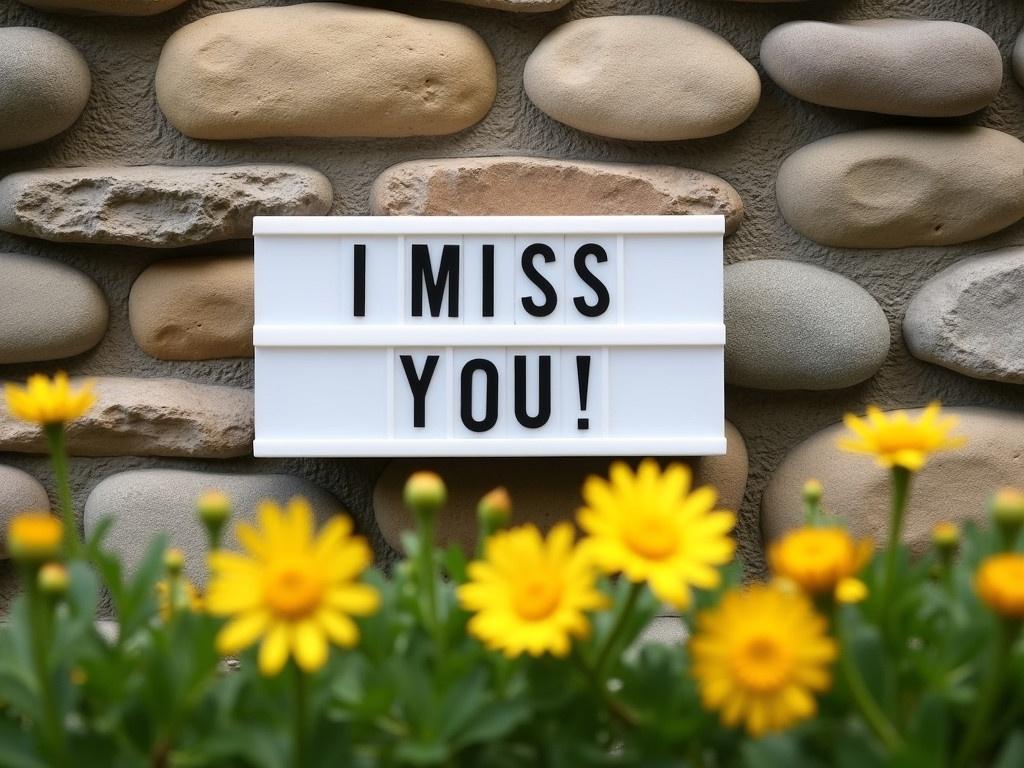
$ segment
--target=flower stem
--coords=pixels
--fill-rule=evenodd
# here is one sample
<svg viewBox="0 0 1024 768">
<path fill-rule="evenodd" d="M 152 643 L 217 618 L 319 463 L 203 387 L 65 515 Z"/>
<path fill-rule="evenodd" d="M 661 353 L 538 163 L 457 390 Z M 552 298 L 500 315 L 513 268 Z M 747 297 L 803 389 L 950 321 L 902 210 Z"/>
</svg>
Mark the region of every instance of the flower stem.
<svg viewBox="0 0 1024 768">
<path fill-rule="evenodd" d="M 419 546 L 417 557 L 418 577 L 423 618 L 428 631 L 433 634 L 440 653 L 443 639 L 438 611 L 436 583 L 436 571 L 434 559 L 434 514 L 419 513 L 417 519 Z"/>
<path fill-rule="evenodd" d="M 887 617 L 893 593 L 895 576 L 902 538 L 902 527 L 909 493 L 911 474 L 906 468 L 897 466 L 892 468 L 891 479 L 891 504 L 887 546 L 885 556 L 881 598 L 881 617 Z"/>
<path fill-rule="evenodd" d="M 52 688 L 52 681 L 47 660 L 47 653 L 52 644 L 52 607 L 46 596 L 42 594 L 38 586 L 36 569 L 28 569 L 25 574 L 26 590 L 30 621 L 32 659 L 42 705 L 44 722 L 40 724 L 53 751 L 54 765 L 59 766 L 68 766 L 68 757 L 63 728 Z"/>
<path fill-rule="evenodd" d="M 976 753 L 983 742 L 986 731 L 991 724 L 992 714 L 999 697 L 1006 674 L 1006 666 L 1016 633 L 1015 629 L 1000 621 L 997 627 L 993 641 L 992 658 L 979 692 L 978 698 L 973 710 L 973 714 L 955 761 L 954 766 L 964 767 L 972 765 L 976 757 Z"/>
<path fill-rule="evenodd" d="M 631 727 L 637 725 L 636 718 L 621 702 L 614 698 L 598 674 L 598 668 L 589 666 L 574 645 L 571 652 L 571 657 L 611 715 L 625 725 Z"/>
<path fill-rule="evenodd" d="M 620 639 L 633 612 L 643 589 L 643 583 L 632 583 L 626 600 L 616 617 L 614 625 L 598 655 L 594 667 L 595 671 L 599 678 L 603 678 L 605 674 L 605 668 L 609 661 L 611 652 Z"/>
<path fill-rule="evenodd" d="M 294 700 L 293 709 L 294 719 L 293 724 L 294 728 L 293 761 L 294 768 L 302 768 L 305 764 L 305 749 L 308 726 L 308 688 L 306 675 L 297 664 L 293 664 Z"/>
<path fill-rule="evenodd" d="M 80 554 L 81 546 L 74 510 L 69 475 L 66 435 L 63 423 L 45 425 L 44 429 L 49 447 L 56 482 L 59 506 L 65 529 L 64 534 L 67 553 L 68 557 L 73 559 Z"/>
</svg>

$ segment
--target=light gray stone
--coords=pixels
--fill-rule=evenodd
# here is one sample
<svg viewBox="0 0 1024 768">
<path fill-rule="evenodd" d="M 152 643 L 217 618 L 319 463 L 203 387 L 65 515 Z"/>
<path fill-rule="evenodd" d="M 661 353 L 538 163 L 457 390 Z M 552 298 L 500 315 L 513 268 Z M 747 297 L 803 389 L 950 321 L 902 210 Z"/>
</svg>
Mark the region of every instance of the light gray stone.
<svg viewBox="0 0 1024 768">
<path fill-rule="evenodd" d="M 728 41 L 706 28 L 677 18 L 650 15 L 636 16 L 619 15 L 574 20 L 557 28 L 541 41 L 527 61 L 524 73 L 525 92 L 537 107 L 555 119 L 577 129 L 612 138 L 651 141 L 694 139 L 724 133 L 745 121 L 759 103 L 760 81 L 756 71 Z"/>
<path fill-rule="evenodd" d="M 79 51 L 64 39 L 44 29 L 22 27 L 0 28 L 0 150 L 21 147 L 48 139 L 64 131 L 76 121 L 86 105 L 91 90 L 91 77 L 87 63 Z"/>
<path fill-rule="evenodd" d="M 572 0 L 447 0 L 456 3 L 487 8 L 495 10 L 524 13 L 537 13 L 554 11 L 567 5 Z"/>
<path fill-rule="evenodd" d="M 512 156 L 505 157 L 461 158 L 410 161 L 393 166 L 379 176 L 371 192 L 371 213 L 375 215 L 601 215 L 632 214 L 654 215 L 719 214 L 726 217 L 726 233 L 734 232 L 743 216 L 743 202 L 730 184 L 716 176 L 703 172 L 670 166 L 583 162 Z"/>
<path fill-rule="evenodd" d="M 182 4 L 186 0 L 21 0 L 24 4 L 43 10 L 78 15 L 133 16 L 149 16 L 165 12 Z"/>
<path fill-rule="evenodd" d="M 1024 86 L 1024 28 L 1018 36 L 1012 52 L 1011 61 L 1013 71 L 1018 83 Z"/>
<path fill-rule="evenodd" d="M 967 437 L 966 447 L 934 454 L 925 468 L 915 475 L 905 520 L 905 540 L 918 553 L 928 546 L 934 525 L 945 520 L 958 522 L 986 520 L 988 499 L 1001 486 L 1024 487 L 1024 413 L 982 408 L 948 408 L 943 411 L 960 419 L 952 434 Z M 854 535 L 870 537 L 880 544 L 886 542 L 889 511 L 889 471 L 877 465 L 870 456 L 841 452 L 835 442 L 849 433 L 841 422 L 812 435 L 789 453 L 772 476 L 762 498 L 762 529 L 767 543 L 805 522 L 800 493 L 804 482 L 812 477 L 824 484 L 823 508 L 845 519 Z M 922 409 L 910 409 L 911 418 L 918 418 Z"/>
<path fill-rule="evenodd" d="M 237 457 L 251 454 L 254 429 L 252 391 L 236 387 L 200 384 L 178 379 L 99 377 L 93 380 L 98 401 L 87 414 L 68 425 L 69 452 L 76 456 L 155 456 L 217 458 Z M 17 420 L 5 410 L 0 410 L 0 452 L 45 453 L 46 443 L 40 427 Z"/>
<path fill-rule="evenodd" d="M 983 108 L 995 98 L 1002 82 L 1002 59 L 998 46 L 984 31 L 962 23 L 920 19 L 875 19 L 842 23 L 831 23 L 803 20 L 786 23 L 772 30 L 761 43 L 761 62 L 770 77 L 785 90 L 803 100 L 830 107 L 921 117 L 943 117 L 964 115 Z"/>
<path fill-rule="evenodd" d="M 186 574 L 199 585 L 205 581 L 207 548 L 205 531 L 196 515 L 196 501 L 205 491 L 218 490 L 228 495 L 233 505 L 232 522 L 225 531 L 224 545 L 237 550 L 238 542 L 234 535 L 234 522 L 246 520 L 253 521 L 259 502 L 270 499 L 282 504 L 299 495 L 309 500 L 320 521 L 343 511 L 335 498 L 309 481 L 294 476 L 278 474 L 227 474 L 161 469 L 144 469 L 118 473 L 103 480 L 91 492 L 84 507 L 84 526 L 87 537 L 105 517 L 113 517 L 113 523 L 105 543 L 107 548 L 121 556 L 129 569 L 138 564 L 152 539 L 159 534 L 167 534 L 170 546 L 181 548 L 186 556 Z"/>
<path fill-rule="evenodd" d="M 13 173 L 0 180 L 0 230 L 52 241 L 144 246 L 164 248 L 251 237 L 254 215 L 322 215 L 329 211 L 333 198 L 331 184 L 321 173 L 301 166 L 262 164 L 215 167 L 186 167 L 162 166 L 55 168 Z"/>
<path fill-rule="evenodd" d="M 402 499 L 405 482 L 416 470 L 429 469 L 441 474 L 448 486 L 448 503 L 437 519 L 437 538 L 442 545 L 459 544 L 465 552 L 473 552 L 477 535 L 476 506 L 484 494 L 499 486 L 506 487 L 512 499 L 514 524 L 532 523 L 545 530 L 561 520 L 572 520 L 581 502 L 580 490 L 586 477 L 593 474 L 605 475 L 613 459 L 601 457 L 582 458 L 426 459 L 396 459 L 387 466 L 377 481 L 373 496 L 374 515 L 384 539 L 397 551 L 401 551 L 401 532 L 414 528 L 415 522 Z M 684 459 L 693 469 L 695 485 L 711 485 L 719 492 L 719 507 L 736 510 L 742 502 L 748 474 L 748 456 L 744 439 L 731 423 L 726 422 L 727 453 L 723 455 Z"/>
<path fill-rule="evenodd" d="M 879 304 L 857 283 L 821 267 L 785 260 L 755 260 L 732 264 L 725 268 L 726 380 L 729 384 L 771 390 L 826 390 L 852 386 L 876 374 L 886 357 L 890 342 L 888 322 Z"/>
<path fill-rule="evenodd" d="M 0 559 L 7 558 L 6 537 L 9 524 L 14 517 L 24 512 L 35 511 L 50 511 L 50 503 L 45 489 L 34 477 L 16 468 L 0 465 Z"/>
<path fill-rule="evenodd" d="M 798 232 L 823 245 L 857 248 L 887 248 L 950 245 L 985 237 L 1018 221 L 1024 216 L 1024 144 L 1015 137 L 992 129 L 972 126 L 940 128 L 886 128 L 866 130 L 832 136 L 802 147 L 787 158 L 779 169 L 776 188 L 779 208 L 789 224 Z"/>
<path fill-rule="evenodd" d="M 107 328 L 108 306 L 102 291 L 91 279 L 79 271 L 54 260 L 24 255 L 0 253 L 0 363 L 6 364 L 57 359 L 80 354 L 94 347 L 102 338 Z"/>
<path fill-rule="evenodd" d="M 903 325 L 904 338 L 911 353 L 920 359 L 943 366 L 975 378 L 1024 384 L 1024 247 L 1013 247 L 964 259 L 941 271 L 924 284 L 908 305 Z"/>
<path fill-rule="evenodd" d="M 173 126 L 190 137 L 206 139 L 237 139 L 288 136 L 339 137 L 391 137 L 450 134 L 467 128 L 485 117 L 495 99 L 497 83 L 495 63 L 484 41 L 470 28 L 450 22 L 424 19 L 379 9 L 328 3 L 312 3 L 280 7 L 254 8 L 209 15 L 176 31 L 166 43 L 158 66 L 155 86 L 159 105 Z"/>
</svg>

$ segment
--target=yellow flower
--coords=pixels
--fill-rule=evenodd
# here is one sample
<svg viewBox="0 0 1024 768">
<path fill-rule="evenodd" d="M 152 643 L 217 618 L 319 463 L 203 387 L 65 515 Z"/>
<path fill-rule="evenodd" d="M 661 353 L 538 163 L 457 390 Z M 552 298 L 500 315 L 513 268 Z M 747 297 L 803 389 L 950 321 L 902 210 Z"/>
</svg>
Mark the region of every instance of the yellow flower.
<svg viewBox="0 0 1024 768">
<path fill-rule="evenodd" d="M 52 380 L 40 373 L 30 376 L 25 387 L 9 384 L 4 385 L 7 405 L 12 415 L 22 420 L 39 424 L 43 426 L 73 421 L 81 416 L 91 408 L 96 398 L 92 388 L 92 382 L 88 381 L 78 388 L 71 387 L 67 374 L 59 371 Z"/>
<path fill-rule="evenodd" d="M 983 561 L 979 567 L 975 580 L 975 587 L 982 600 L 996 613 L 1007 618 L 1019 620 L 1024 619 L 1024 554 L 1014 552 L 994 555 Z"/>
<path fill-rule="evenodd" d="M 835 597 L 838 602 L 846 604 L 854 604 L 859 603 L 866 599 L 868 595 L 868 589 L 866 584 L 859 579 L 853 578 L 843 578 L 837 585 L 835 591 Z"/>
<path fill-rule="evenodd" d="M 527 525 L 495 534 L 486 541 L 484 560 L 471 562 L 468 569 L 470 581 L 459 588 L 458 597 L 463 608 L 476 613 L 468 623 L 468 631 L 492 650 L 501 650 L 508 658 L 527 653 L 537 657 L 548 652 L 563 658 L 570 650 L 572 637 L 581 638 L 588 635 L 591 626 L 584 612 L 606 607 L 607 599 L 595 587 L 595 573 L 592 566 L 573 545 L 574 532 L 570 523 L 560 523 L 552 529 L 545 540 L 534 525 Z"/>
<path fill-rule="evenodd" d="M 654 459 L 645 459 L 634 474 L 626 463 L 612 464 L 609 481 L 593 476 L 586 480 L 582 492 L 587 505 L 579 510 L 578 523 L 589 536 L 582 545 L 600 568 L 609 573 L 621 572 L 632 582 L 647 582 L 656 596 L 680 609 L 688 608 L 691 598 L 691 587 L 710 589 L 718 586 L 721 578 L 717 568 L 731 559 L 736 545 L 729 535 L 736 518 L 731 512 L 713 509 L 718 495 L 707 485 L 691 492 L 691 471 L 685 464 L 670 464 L 662 473 Z"/>
<path fill-rule="evenodd" d="M 769 561 L 775 574 L 787 578 L 811 595 L 833 594 L 842 580 L 854 577 L 871 558 L 873 548 L 872 541 L 865 539 L 855 542 L 847 531 L 834 527 L 804 527 L 789 532 L 772 544 L 769 550 Z"/>
<path fill-rule="evenodd" d="M 175 610 L 185 609 L 193 613 L 199 614 L 203 612 L 203 599 L 195 586 L 188 578 L 176 577 L 182 591 L 181 598 L 183 604 L 175 606 Z M 165 622 L 169 621 L 172 615 L 171 594 L 171 588 L 172 582 L 170 578 L 165 578 L 156 583 L 158 607 L 160 617 Z"/>
<path fill-rule="evenodd" d="M 12 557 L 16 560 L 41 562 L 55 558 L 60 554 L 64 535 L 63 525 L 60 520 L 46 512 L 28 512 L 17 515 L 9 524 L 7 536 L 7 547 Z"/>
<path fill-rule="evenodd" d="M 924 467 L 930 453 L 961 447 L 966 441 L 961 437 L 951 437 L 947 434 L 955 427 L 957 419 L 953 416 L 940 419 L 941 409 L 938 402 L 932 402 L 917 421 L 911 421 L 906 411 L 898 411 L 888 414 L 873 406 L 868 406 L 865 419 L 849 414 L 844 415 L 844 423 L 856 437 L 839 439 L 838 446 L 844 451 L 874 455 L 878 464 L 886 468 L 901 467 L 911 471 L 917 471 Z"/>
<path fill-rule="evenodd" d="M 726 595 L 718 607 L 699 613 L 696 633 L 690 642 L 693 674 L 699 685 L 702 702 L 706 709 L 719 712 L 723 724 L 732 727 L 742 725 L 755 737 L 785 729 L 813 715 L 817 706 L 813 693 L 826 691 L 831 685 L 830 665 L 839 653 L 835 641 L 828 636 L 826 620 L 816 613 L 807 597 L 798 592 L 785 592 L 762 584 L 745 590 L 733 590 Z"/>
<path fill-rule="evenodd" d="M 209 556 L 211 576 L 205 606 L 212 615 L 234 617 L 217 635 L 218 650 L 225 656 L 236 653 L 262 639 L 258 659 L 259 669 L 266 676 L 278 674 L 291 655 L 302 670 L 310 673 L 322 667 L 328 659 L 328 641 L 343 647 L 353 647 L 359 640 L 358 628 L 350 616 L 370 615 L 378 609 L 380 600 L 377 590 L 356 580 L 372 561 L 372 552 L 364 539 L 352 535 L 352 522 L 345 516 L 334 517 L 316 536 L 312 510 L 304 499 L 294 498 L 284 511 L 274 502 L 264 502 L 259 509 L 259 529 L 244 522 L 236 526 L 236 533 L 246 552 L 216 551 Z"/>
</svg>

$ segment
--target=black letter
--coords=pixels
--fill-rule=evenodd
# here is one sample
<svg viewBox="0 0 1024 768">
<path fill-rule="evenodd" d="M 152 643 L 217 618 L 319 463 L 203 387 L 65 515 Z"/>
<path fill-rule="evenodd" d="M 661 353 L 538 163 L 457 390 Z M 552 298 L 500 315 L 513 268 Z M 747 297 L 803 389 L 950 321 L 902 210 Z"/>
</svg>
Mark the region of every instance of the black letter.
<svg viewBox="0 0 1024 768">
<path fill-rule="evenodd" d="M 418 375 L 415 369 L 415 365 L 412 355 L 401 355 L 400 357 L 414 400 L 414 428 L 425 428 L 425 399 L 429 385 L 436 368 L 440 355 L 427 355 L 422 375 Z"/>
<path fill-rule="evenodd" d="M 529 296 L 521 298 L 523 306 L 528 313 L 536 317 L 544 317 L 550 315 L 555 309 L 557 305 L 557 295 L 553 286 L 536 268 L 533 263 L 534 257 L 541 254 L 547 264 L 557 259 L 552 249 L 544 244 L 532 244 L 524 250 L 521 261 L 523 270 L 528 279 L 541 289 L 544 296 L 544 303 L 539 305 Z"/>
<path fill-rule="evenodd" d="M 549 419 L 551 408 L 551 355 L 539 355 L 538 407 L 536 416 L 530 416 L 527 412 L 526 375 L 526 355 L 516 355 L 514 361 L 515 393 L 515 412 L 518 423 L 527 428 L 536 429 L 545 425 Z"/>
<path fill-rule="evenodd" d="M 468 361 L 462 369 L 461 378 L 461 419 L 466 428 L 474 432 L 487 432 L 495 426 L 498 416 L 498 372 L 496 366 L 489 360 L 478 358 Z M 482 371 L 485 375 L 485 389 L 486 395 L 485 414 L 482 420 L 476 420 L 473 415 L 473 374 L 478 371 Z"/>
<path fill-rule="evenodd" d="M 365 312 L 366 264 L 366 248 L 365 244 L 354 244 L 354 251 L 353 278 L 353 314 L 357 317 L 365 317 Z"/>
<path fill-rule="evenodd" d="M 588 305 L 582 296 L 574 298 L 574 303 L 578 311 L 586 317 L 596 317 L 606 312 L 610 304 L 610 296 L 607 288 L 595 274 L 587 268 L 586 260 L 588 256 L 593 255 L 598 263 L 605 263 L 608 259 L 606 251 L 599 244 L 589 243 L 581 246 L 575 253 L 574 262 L 575 270 L 584 283 L 593 290 L 596 295 L 596 302 L 592 305 Z"/>
<path fill-rule="evenodd" d="M 483 245 L 482 264 L 482 317 L 494 317 L 494 244 Z"/>
<path fill-rule="evenodd" d="M 412 244 L 411 276 L 412 315 L 420 318 L 423 314 L 423 290 L 427 290 L 431 316 L 436 317 L 440 316 L 441 306 L 446 290 L 448 290 L 448 317 L 458 317 L 460 246 L 453 244 L 443 245 L 441 260 L 436 279 L 432 271 L 429 250 L 427 244 Z M 449 279 L 452 285 L 449 290 Z"/>
</svg>

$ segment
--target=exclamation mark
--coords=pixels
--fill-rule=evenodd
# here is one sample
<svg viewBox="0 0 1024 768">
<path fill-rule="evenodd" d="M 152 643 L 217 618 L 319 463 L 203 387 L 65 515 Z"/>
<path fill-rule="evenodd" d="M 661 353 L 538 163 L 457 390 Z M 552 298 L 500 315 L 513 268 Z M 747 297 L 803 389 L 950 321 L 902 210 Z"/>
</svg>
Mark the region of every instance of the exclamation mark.
<svg viewBox="0 0 1024 768">
<path fill-rule="evenodd" d="M 585 414 L 587 410 L 591 356 L 577 356 L 576 360 L 578 377 L 579 393 L 580 411 Z M 589 418 L 583 416 L 578 419 L 577 425 L 579 430 L 585 430 L 589 429 Z"/>
</svg>

